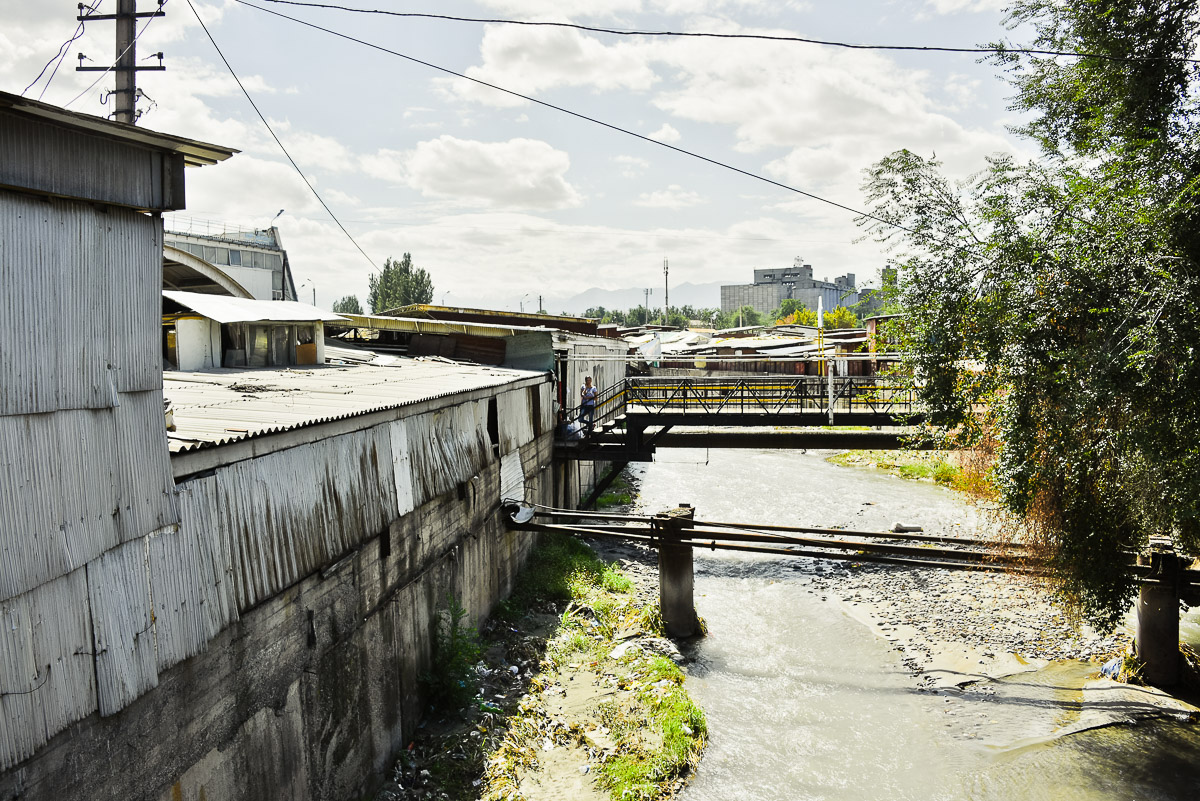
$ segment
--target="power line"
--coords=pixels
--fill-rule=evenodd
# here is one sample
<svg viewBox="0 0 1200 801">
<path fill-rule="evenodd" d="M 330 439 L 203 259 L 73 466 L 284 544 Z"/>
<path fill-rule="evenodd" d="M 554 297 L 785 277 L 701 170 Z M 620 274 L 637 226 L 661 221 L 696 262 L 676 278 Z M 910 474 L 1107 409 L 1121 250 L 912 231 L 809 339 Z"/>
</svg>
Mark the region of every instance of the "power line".
<svg viewBox="0 0 1200 801">
<path fill-rule="evenodd" d="M 920 236 L 918 232 L 897 223 L 766 177 L 638 133 L 611 123 L 482 80 L 328 28 L 241 0 L 235 0 L 241 4 L 326 33 L 430 68 L 487 87 L 624 134 L 772 185 L 868 219 Z"/>
<path fill-rule="evenodd" d="M 85 26 L 84 21 L 80 19 L 72 36 L 62 44 L 54 56 L 49 59 L 35 78 L 21 93 L 22 97 L 42 78 L 51 63 L 58 62 L 39 95 L 40 100 L 54 78 L 66 55 L 69 46 L 83 35 Z M 95 12 L 105 0 L 98 0 L 94 6 L 83 6 Z"/>
<path fill-rule="evenodd" d="M 782 237 L 699 234 L 686 230 L 658 232 L 610 227 L 603 230 L 574 227 L 536 228 L 528 226 L 504 225 L 485 226 L 481 225 L 444 225 L 434 221 L 413 222 L 405 219 L 378 218 L 346 220 L 348 224 L 379 226 L 398 226 L 430 229 L 435 231 L 452 230 L 507 231 L 518 233 L 555 234 L 569 234 L 586 237 L 605 237 L 676 238 L 685 237 L 689 240 L 720 240 L 771 243 L 795 243 L 841 245 L 847 244 L 846 240 Z M 302 215 L 292 215 L 295 219 L 319 221 L 321 219 Z M 202 222 L 207 211 L 192 212 L 199 216 L 192 218 Z"/>
<path fill-rule="evenodd" d="M 351 242 L 371 265 L 374 271 L 376 264 L 349 232 L 326 203 L 292 157 L 272 128 L 215 41 L 211 33 L 198 13 L 191 0 L 187 0 L 188 4 L 199 23 L 231 75 L 280 149 L 315 197 L 329 215 Z"/>
<path fill-rule="evenodd" d="M 1200 63 L 1200 59 L 1167 56 L 1125 57 L 1098 53 L 998 46 L 969 48 L 963 47 L 908 45 L 885 45 L 857 43 L 792 36 L 760 34 L 640 30 L 601 27 L 565 22 L 517 20 L 504 18 L 479 18 L 415 12 L 397 12 L 375 9 L 365 9 L 327 3 L 301 2 L 297 0 L 262 0 L 266 2 L 285 5 L 406 18 L 419 18 L 482 24 L 498 24 L 537 27 L 555 27 L 622 36 L 705 38 L 737 40 L 760 40 L 808 44 L 841 49 L 1005 55 L 1012 54 L 1100 59 L 1113 62 L 1177 61 L 1189 63 Z"/>
</svg>

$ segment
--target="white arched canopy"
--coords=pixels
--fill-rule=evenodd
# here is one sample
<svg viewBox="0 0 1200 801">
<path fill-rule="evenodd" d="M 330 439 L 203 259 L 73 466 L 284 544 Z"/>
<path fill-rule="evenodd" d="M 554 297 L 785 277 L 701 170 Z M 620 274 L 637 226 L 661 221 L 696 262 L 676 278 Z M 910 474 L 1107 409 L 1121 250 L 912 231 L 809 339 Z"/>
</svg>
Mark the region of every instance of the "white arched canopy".
<svg viewBox="0 0 1200 801">
<path fill-rule="evenodd" d="M 216 266 L 188 252 L 169 245 L 163 245 L 163 289 L 177 290 L 207 294 L 222 295 L 250 299 L 254 296 L 238 282 Z"/>
</svg>

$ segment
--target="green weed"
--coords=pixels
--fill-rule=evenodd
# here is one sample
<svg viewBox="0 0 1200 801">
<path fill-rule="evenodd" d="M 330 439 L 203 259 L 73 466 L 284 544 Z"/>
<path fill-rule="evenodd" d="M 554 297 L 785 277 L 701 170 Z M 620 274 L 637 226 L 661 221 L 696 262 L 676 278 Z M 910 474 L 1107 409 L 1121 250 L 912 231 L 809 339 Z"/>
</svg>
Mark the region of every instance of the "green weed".
<svg viewBox="0 0 1200 801">
<path fill-rule="evenodd" d="M 467 621 L 468 613 L 457 599 L 448 595 L 446 605 L 439 611 L 430 670 L 420 678 L 432 705 L 462 706 L 471 700 L 475 693 L 477 681 L 473 668 L 483 652 L 477 633 Z"/>
</svg>

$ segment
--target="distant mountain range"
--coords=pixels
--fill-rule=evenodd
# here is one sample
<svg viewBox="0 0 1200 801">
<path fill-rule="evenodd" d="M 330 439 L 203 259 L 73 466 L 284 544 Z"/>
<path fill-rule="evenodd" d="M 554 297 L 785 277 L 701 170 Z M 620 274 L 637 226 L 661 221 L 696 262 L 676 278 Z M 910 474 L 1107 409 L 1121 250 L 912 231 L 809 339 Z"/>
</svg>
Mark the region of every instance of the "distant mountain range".
<svg viewBox="0 0 1200 801">
<path fill-rule="evenodd" d="M 625 310 L 646 304 L 645 288 L 606 289 L 591 288 L 567 298 L 546 298 L 545 303 L 546 311 L 550 313 L 566 312 L 572 314 L 580 314 L 589 308 L 602 307 L 609 310 Z M 720 288 L 725 282 L 715 282 L 700 284 L 686 282 L 670 288 L 669 301 L 671 306 L 691 305 L 695 308 L 720 308 Z M 649 298 L 649 307 L 654 308 L 662 307 L 663 299 L 663 287 L 655 287 Z"/>
</svg>

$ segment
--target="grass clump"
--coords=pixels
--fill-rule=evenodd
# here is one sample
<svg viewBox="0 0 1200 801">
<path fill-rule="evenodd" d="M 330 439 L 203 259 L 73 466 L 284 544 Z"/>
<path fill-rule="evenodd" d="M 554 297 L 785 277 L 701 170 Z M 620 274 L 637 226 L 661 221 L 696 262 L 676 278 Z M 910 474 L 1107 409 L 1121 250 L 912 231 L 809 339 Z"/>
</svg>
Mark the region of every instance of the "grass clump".
<svg viewBox="0 0 1200 801">
<path fill-rule="evenodd" d="M 632 503 L 636 495 L 636 488 L 624 470 L 620 475 L 617 476 L 607 490 L 597 499 L 596 508 L 603 509 L 614 506 L 626 506 Z"/>
<path fill-rule="evenodd" d="M 973 479 L 973 474 L 969 474 L 948 460 L 949 454 L 943 451 L 902 451 L 854 450 L 831 455 L 827 460 L 837 465 L 867 467 L 886 471 L 905 479 L 916 480 L 930 480 L 947 487 L 972 494 L 972 488 L 966 485 Z"/>
<path fill-rule="evenodd" d="M 633 701 L 624 703 L 606 702 L 600 709 L 601 718 L 612 734 L 620 749 L 619 753 L 605 762 L 600 769 L 600 781 L 614 799 L 634 799 L 644 801 L 668 795 L 672 784 L 689 771 L 707 741 L 707 725 L 704 713 L 694 703 L 683 688 L 684 675 L 675 662 L 657 655 L 639 666 L 630 678 L 638 688 Z"/>
<path fill-rule="evenodd" d="M 528 611 L 535 604 L 550 601 L 582 600 L 593 586 L 603 586 L 611 592 L 630 592 L 633 584 L 614 567 L 603 562 L 586 545 L 567 535 L 545 535 L 530 557 L 510 596 L 501 606 L 501 611 L 508 617 L 518 616 Z"/>
</svg>

